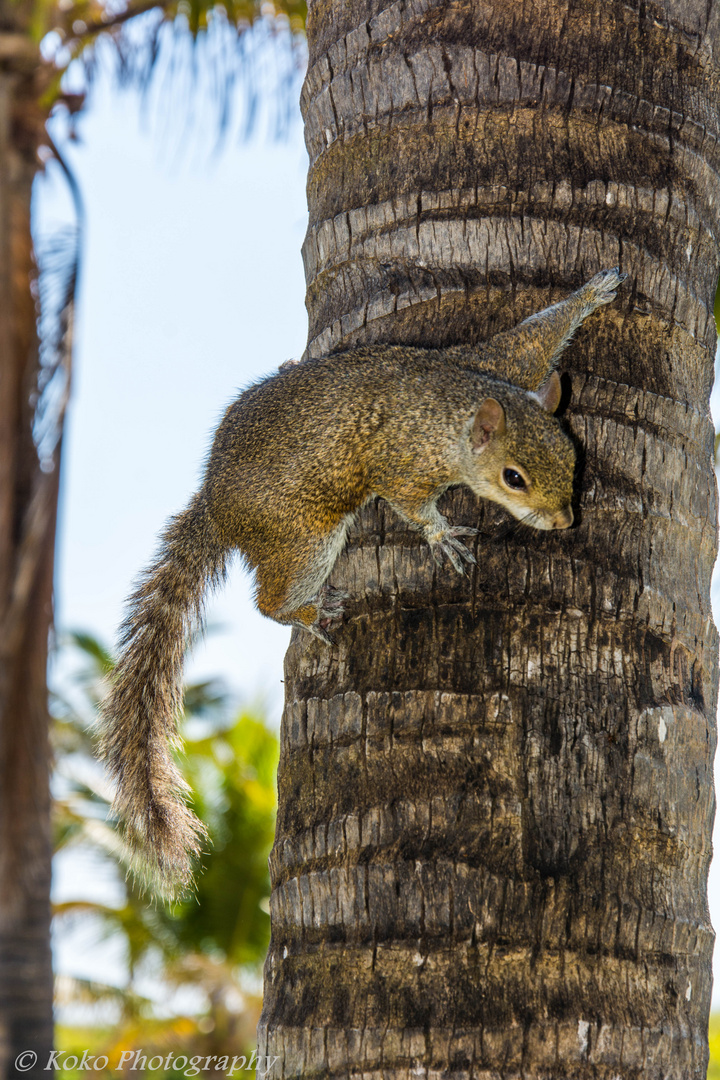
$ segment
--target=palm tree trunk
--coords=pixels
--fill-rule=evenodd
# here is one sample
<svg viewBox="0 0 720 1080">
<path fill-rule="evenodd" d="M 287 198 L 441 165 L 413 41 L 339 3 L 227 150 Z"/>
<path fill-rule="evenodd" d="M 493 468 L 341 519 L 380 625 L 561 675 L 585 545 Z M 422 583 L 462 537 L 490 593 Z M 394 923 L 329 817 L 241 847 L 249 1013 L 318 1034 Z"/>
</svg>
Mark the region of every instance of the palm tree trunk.
<svg viewBox="0 0 720 1080">
<path fill-rule="evenodd" d="M 50 859 L 48 718 L 46 676 L 48 637 L 52 615 L 53 548 L 58 486 L 58 451 L 41 471 L 33 434 L 39 365 L 35 301 L 30 287 L 35 277 L 30 226 L 31 188 L 38 166 L 37 150 L 44 133 L 45 113 L 37 106 L 39 54 L 24 29 L 17 27 L 23 9 L 16 5 L 0 12 L 3 30 L 0 34 L 0 359 L 0 1077 L 42 1075 L 52 1044 L 52 979 L 50 955 Z M 23 1050 L 37 1054 L 36 1067 L 15 1071 L 15 1060 Z"/>
<path fill-rule="evenodd" d="M 716 341 L 712 305 L 719 272 L 718 117 L 720 5 L 668 1 L 658 8 L 603 0 L 510 4 L 488 0 L 316 0 L 308 17 L 310 64 L 303 95 L 310 163 L 310 224 L 305 246 L 311 357 L 354 342 L 404 342 L 429 346 L 479 342 L 565 295 L 601 268 L 619 265 L 631 275 L 618 302 L 591 318 L 566 355 L 573 393 L 565 417 L 582 447 L 577 527 L 561 533 L 506 533 L 503 513 L 458 489 L 444 508 L 452 523 L 479 524 L 478 567 L 471 581 L 435 568 L 427 550 L 382 503 L 364 512 L 332 579 L 355 599 L 333 649 L 296 632 L 287 656 L 271 928 L 259 1048 L 278 1060 L 269 1076 L 299 1076 L 637 1078 L 704 1078 L 713 942 L 705 893 L 714 805 L 712 770 L 717 682 L 717 641 L 708 589 L 716 547 L 716 497 L 708 400 Z"/>
</svg>

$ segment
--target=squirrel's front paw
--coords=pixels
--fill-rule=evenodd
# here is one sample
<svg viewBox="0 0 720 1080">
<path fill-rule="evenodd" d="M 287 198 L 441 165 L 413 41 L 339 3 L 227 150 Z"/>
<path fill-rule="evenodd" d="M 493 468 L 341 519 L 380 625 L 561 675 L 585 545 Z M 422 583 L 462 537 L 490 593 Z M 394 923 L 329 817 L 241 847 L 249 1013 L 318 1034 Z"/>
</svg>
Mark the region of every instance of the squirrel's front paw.
<svg viewBox="0 0 720 1080">
<path fill-rule="evenodd" d="M 458 573 L 464 574 L 463 560 L 472 565 L 476 565 L 476 559 L 473 554 L 458 538 L 476 536 L 479 530 L 471 527 L 456 526 L 446 528 L 441 532 L 429 537 L 429 541 L 434 559 L 437 565 L 442 565 L 443 559 L 447 558 Z"/>
<path fill-rule="evenodd" d="M 594 309 L 615 300 L 617 289 L 627 277 L 627 273 L 621 273 L 618 267 L 604 270 L 595 275 L 583 288 L 588 292 Z"/>
</svg>

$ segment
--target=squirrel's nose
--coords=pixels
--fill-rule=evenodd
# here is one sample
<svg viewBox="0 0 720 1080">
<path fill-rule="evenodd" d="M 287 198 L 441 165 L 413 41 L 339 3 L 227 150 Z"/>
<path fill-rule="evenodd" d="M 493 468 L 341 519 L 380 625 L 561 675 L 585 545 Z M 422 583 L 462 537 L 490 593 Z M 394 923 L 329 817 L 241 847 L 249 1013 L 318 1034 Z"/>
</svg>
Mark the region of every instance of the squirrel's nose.
<svg viewBox="0 0 720 1080">
<path fill-rule="evenodd" d="M 568 506 L 559 511 L 553 516 L 551 524 L 553 529 L 565 529 L 571 526 L 574 518 L 572 508 Z"/>
</svg>

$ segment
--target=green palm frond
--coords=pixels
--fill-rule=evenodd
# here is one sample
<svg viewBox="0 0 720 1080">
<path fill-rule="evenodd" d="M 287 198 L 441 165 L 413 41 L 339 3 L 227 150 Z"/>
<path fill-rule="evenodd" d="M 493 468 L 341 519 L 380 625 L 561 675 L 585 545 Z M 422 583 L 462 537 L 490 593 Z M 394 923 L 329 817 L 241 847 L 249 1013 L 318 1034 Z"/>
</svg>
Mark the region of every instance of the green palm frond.
<svg viewBox="0 0 720 1080">
<path fill-rule="evenodd" d="M 56 981 L 55 995 L 57 1004 L 61 1006 L 72 1003 L 73 1005 L 84 1004 L 94 1005 L 112 1003 L 136 1013 L 149 1004 L 147 1000 L 141 996 L 122 988 L 96 980 L 84 979 L 73 976 L 59 976 Z"/>
<path fill-rule="evenodd" d="M 293 33 L 303 33 L 307 12 L 307 3 L 299 0 L 225 0 L 221 3 L 215 0 L 136 0 L 120 5 L 89 0 L 37 0 L 29 6 L 30 17 L 28 29 L 33 39 L 39 43 L 50 32 L 57 33 L 73 58 L 102 34 L 112 36 L 131 21 L 154 10 L 163 22 L 171 23 L 180 18 L 194 37 L 207 30 L 213 18 L 222 16 L 241 34 L 261 19 L 280 30 L 287 26 Z"/>
<path fill-rule="evenodd" d="M 53 61 L 46 69 L 46 86 L 42 101 L 47 107 L 60 100 L 73 112 L 81 109 L 84 98 L 82 93 L 63 94 L 61 87 L 65 72 L 73 61 L 82 61 L 86 85 L 90 84 L 97 68 L 97 46 L 101 43 L 112 48 L 116 62 L 116 74 L 122 83 L 132 83 L 146 89 L 165 46 L 171 45 L 177 57 L 181 55 L 185 40 L 199 45 L 213 31 L 228 34 L 240 47 L 223 50 L 223 60 L 218 71 L 217 55 L 213 57 L 212 73 L 225 106 L 238 77 L 247 84 L 256 82 L 253 52 L 270 43 L 276 53 L 296 56 L 295 66 L 301 68 L 304 62 L 304 30 L 308 4 L 294 0 L 278 0 L 274 3 L 256 0 L 133 0 L 121 7 L 92 0 L 34 0 L 29 33 L 36 42 L 43 41 Z M 190 64 L 177 61 L 183 78 L 196 69 L 193 59 Z"/>
<path fill-rule="evenodd" d="M 182 767 L 193 787 L 195 809 L 208 824 L 211 841 L 194 897 L 171 907 L 149 903 L 136 889 L 128 870 L 132 857 L 111 816 L 112 791 L 92 756 L 92 717 L 115 664 L 107 649 L 90 635 L 77 633 L 63 637 L 63 648 L 74 660 L 65 693 L 52 698 L 56 717 L 54 740 L 56 762 L 55 839 L 57 849 L 77 846 L 111 869 L 120 888 L 119 903 L 72 899 L 55 905 L 54 913 L 59 925 L 92 919 L 100 938 L 122 940 L 129 974 L 126 999 L 120 992 L 123 1038 L 132 1046 L 135 1021 L 147 1039 L 150 1022 L 159 1042 L 186 1029 L 198 1037 L 198 1018 L 173 1017 L 164 1022 L 134 988 L 137 974 L 150 966 L 164 986 L 196 986 L 208 1001 L 208 1045 L 245 1045 L 256 1021 L 257 1002 L 240 987 L 257 978 L 269 937 L 267 855 L 273 839 L 276 800 L 275 775 L 278 753 L 278 739 L 258 717 L 246 712 L 231 724 L 224 690 L 218 682 L 201 682 L 186 688 L 185 756 Z M 76 980 L 64 988 L 73 1003 L 112 1004 L 115 989 Z M 231 1003 L 245 1001 L 239 1012 Z"/>
</svg>

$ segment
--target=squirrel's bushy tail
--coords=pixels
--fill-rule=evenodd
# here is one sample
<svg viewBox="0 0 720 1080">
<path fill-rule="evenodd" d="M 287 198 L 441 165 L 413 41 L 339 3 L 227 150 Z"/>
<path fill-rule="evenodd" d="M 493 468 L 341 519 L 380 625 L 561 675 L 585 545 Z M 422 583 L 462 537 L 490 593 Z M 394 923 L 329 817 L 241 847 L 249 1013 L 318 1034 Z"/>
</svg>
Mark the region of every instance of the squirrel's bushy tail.
<svg viewBox="0 0 720 1080">
<path fill-rule="evenodd" d="M 186 804 L 188 787 L 171 756 L 179 741 L 177 722 L 182 706 L 183 655 L 189 634 L 201 623 L 204 593 L 224 579 L 227 552 L 223 548 L 200 492 L 186 510 L 171 519 L 162 535 L 160 552 L 130 598 L 127 617 L 121 628 L 120 654 L 111 689 L 101 709 L 100 751 L 117 786 L 114 808 L 123 822 L 133 853 L 132 870 L 143 884 L 171 899 L 191 884 L 193 858 L 200 854 L 205 829 Z"/>
</svg>

